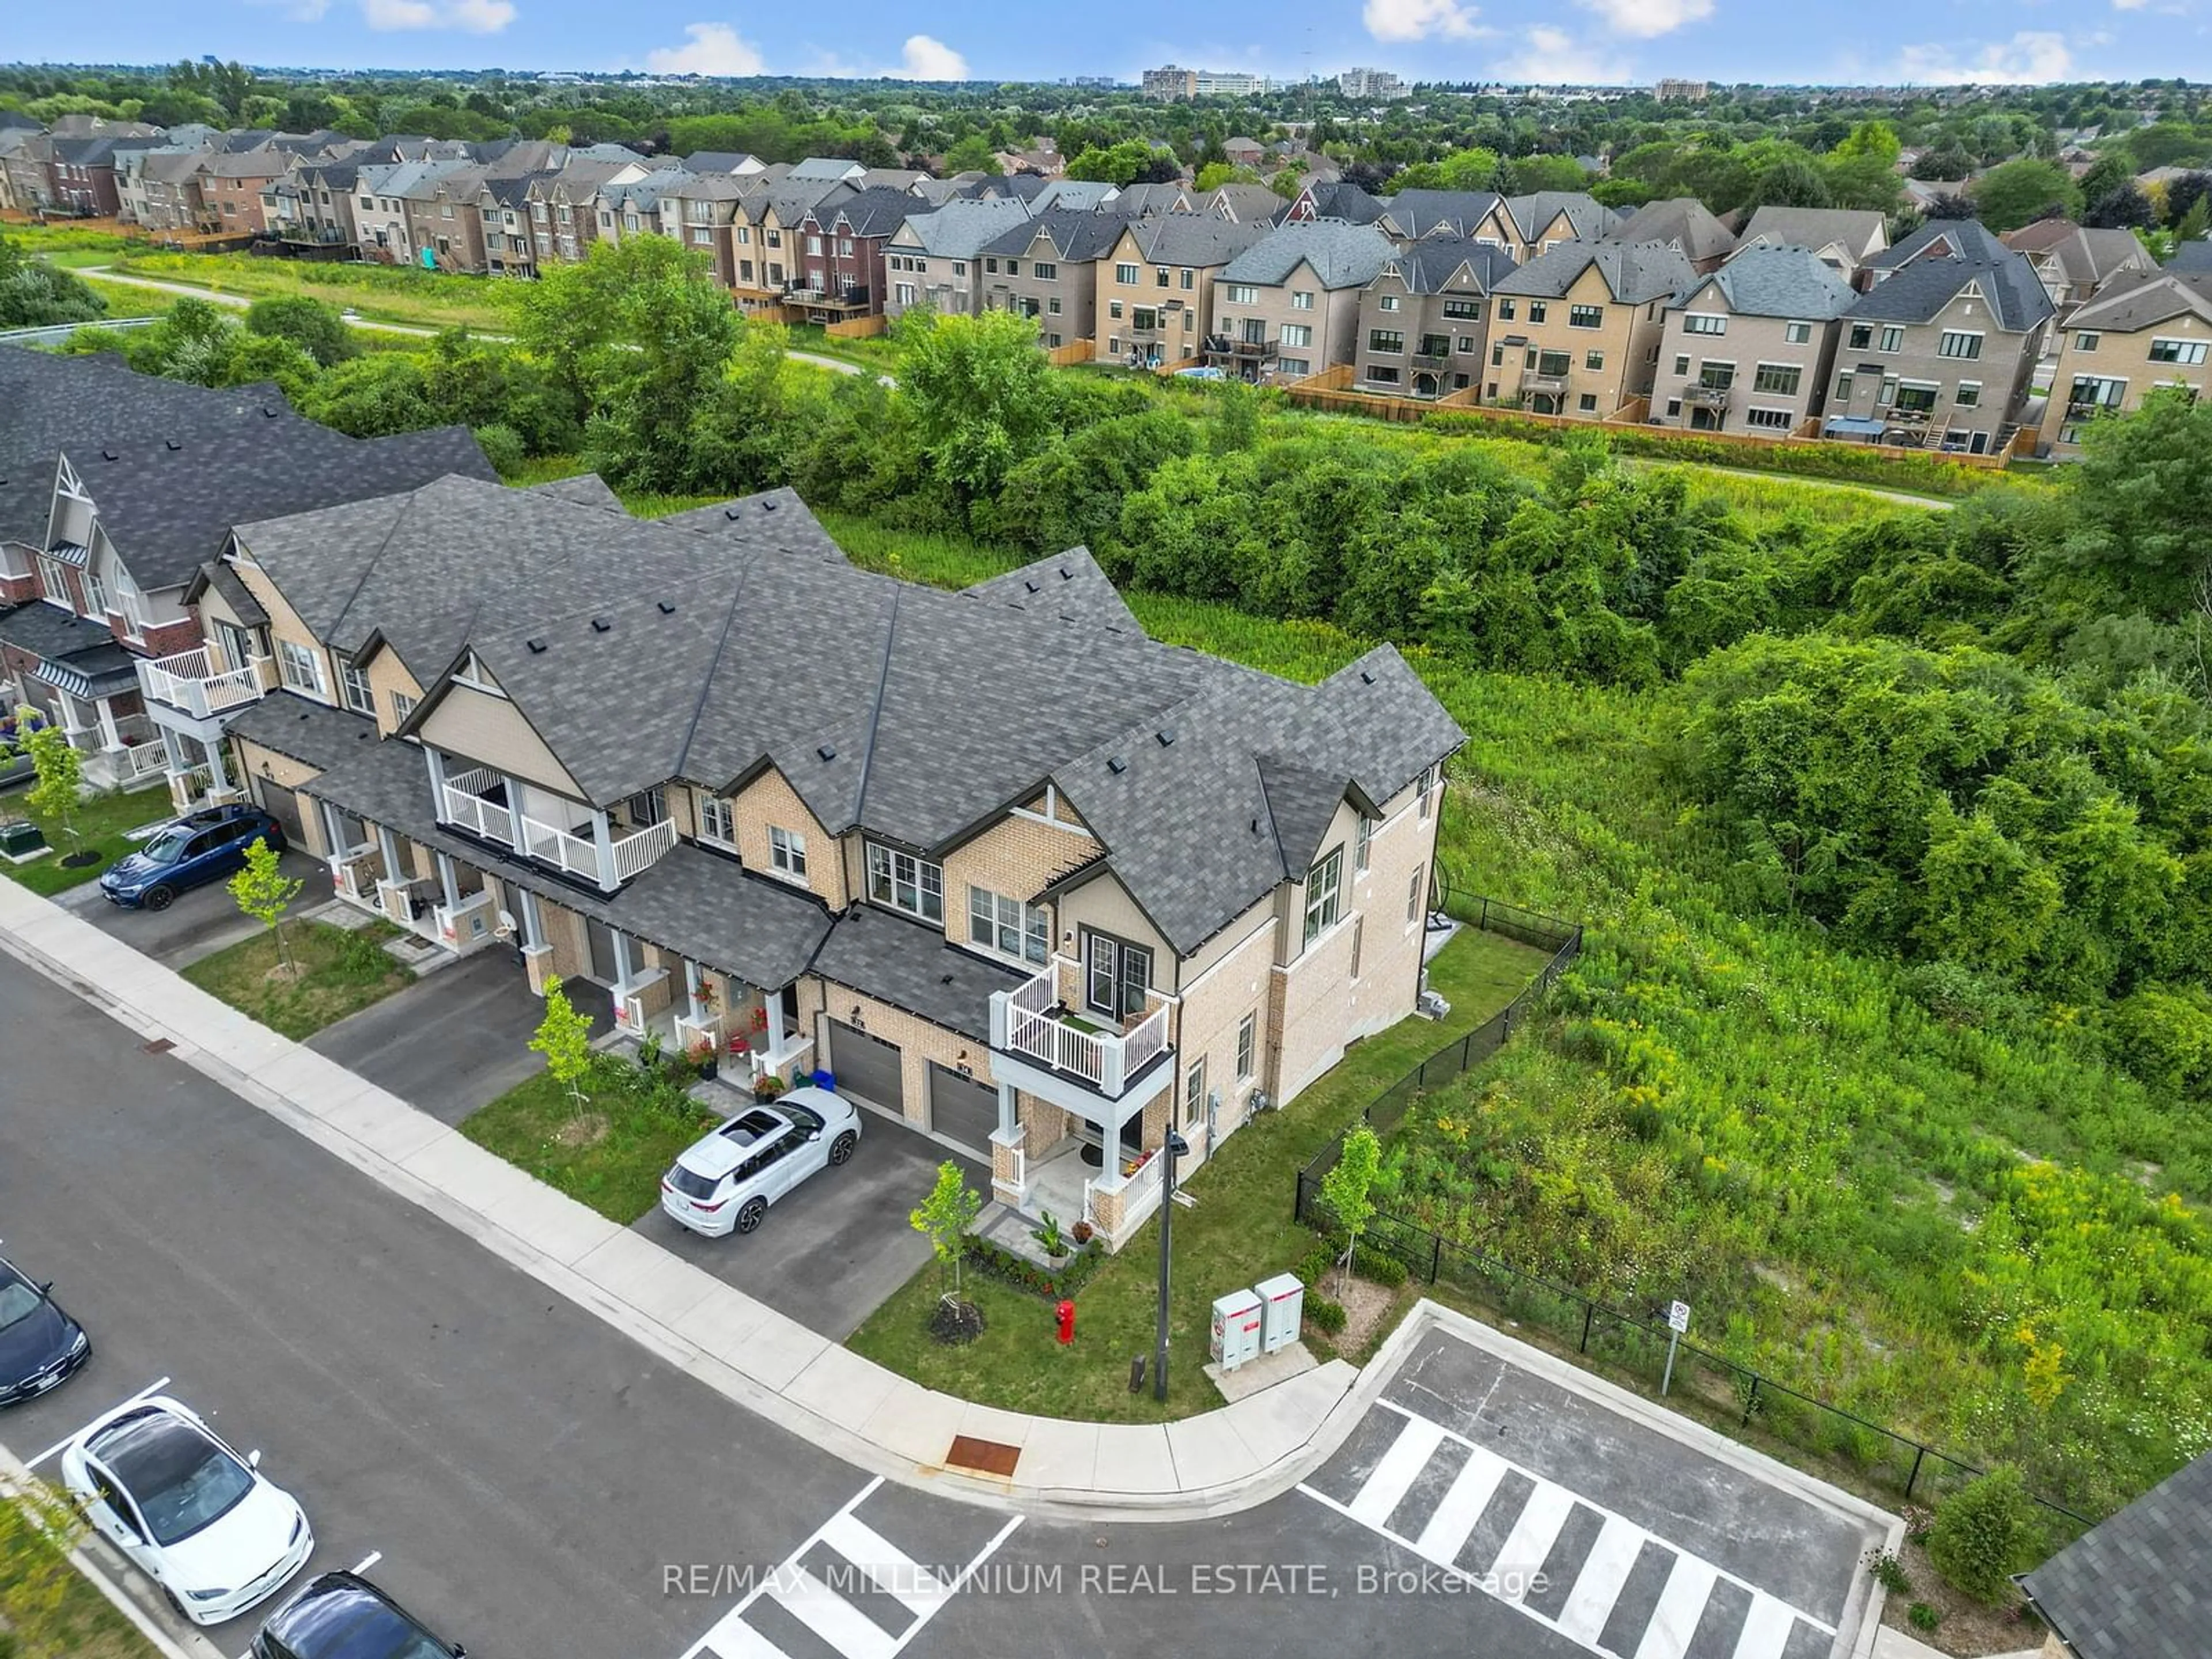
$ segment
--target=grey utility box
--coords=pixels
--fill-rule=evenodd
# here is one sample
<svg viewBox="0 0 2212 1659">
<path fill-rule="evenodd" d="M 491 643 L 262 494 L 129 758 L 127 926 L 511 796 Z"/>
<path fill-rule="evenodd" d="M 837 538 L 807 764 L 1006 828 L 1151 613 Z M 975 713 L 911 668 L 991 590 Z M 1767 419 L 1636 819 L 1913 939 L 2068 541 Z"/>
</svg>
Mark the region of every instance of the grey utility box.
<svg viewBox="0 0 2212 1659">
<path fill-rule="evenodd" d="M 1294 1274 L 1284 1273 L 1262 1281 L 1255 1288 L 1261 1304 L 1261 1352 L 1272 1354 L 1297 1340 L 1302 1325 L 1304 1285 Z"/>
<path fill-rule="evenodd" d="M 1239 1290 L 1218 1298 L 1213 1303 L 1210 1349 L 1212 1360 L 1227 1372 L 1257 1357 L 1261 1353 L 1262 1300 L 1250 1290 Z"/>
</svg>

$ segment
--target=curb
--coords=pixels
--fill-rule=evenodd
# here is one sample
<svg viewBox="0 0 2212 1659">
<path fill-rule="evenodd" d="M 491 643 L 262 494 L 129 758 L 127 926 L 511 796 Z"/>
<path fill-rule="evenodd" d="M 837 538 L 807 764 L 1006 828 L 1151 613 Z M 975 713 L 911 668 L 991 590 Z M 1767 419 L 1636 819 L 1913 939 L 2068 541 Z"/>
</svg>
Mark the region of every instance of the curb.
<svg viewBox="0 0 2212 1659">
<path fill-rule="evenodd" d="M 734 1403 L 864 1470 L 906 1486 L 1040 1518 L 1175 1522 L 1213 1518 L 1258 1505 L 1289 1490 L 1342 1444 L 1429 1319 L 1407 1318 L 1364 1369 L 1335 1359 L 1231 1406 L 1158 1425 L 1100 1424 L 1030 1417 L 928 1391 L 810 1331 L 465 1140 L 459 1134 L 312 1050 L 266 1030 L 66 908 L 1 880 L 0 950 L 123 1024 L 139 1041 L 166 1040 L 175 1058 L 457 1231 Z M 949 1448 L 956 1432 L 1027 1444 L 1033 1431 L 1091 1447 L 1077 1462 L 1082 1478 L 1024 1486 L 933 1462 L 920 1447 Z M 153 1012 L 96 981 L 97 965 L 77 966 L 24 933 L 28 924 L 52 932 L 80 928 L 159 989 L 206 1006 Z M 879 1410 L 915 1409 L 918 1419 L 886 1424 L 912 1445 L 895 1446 L 841 1421 L 783 1392 L 819 1371 L 836 1374 L 822 1397 L 874 1392 Z M 1090 1478 L 1109 1462 L 1122 1472 L 1145 1463 L 1173 1477 L 1178 1462 L 1249 1467 L 1186 1487 L 1110 1491 Z M 228 1029 L 230 1047 L 258 1049 L 260 1069 L 323 1074 L 329 1118 L 216 1052 Z M 495 1164 L 483 1208 L 408 1166 L 412 1162 Z M 331 1119 L 365 1106 L 415 1137 L 409 1150 L 391 1154 Z M 649 1312 L 624 1293 L 694 1285 L 705 1288 L 672 1311 Z M 568 1231 L 593 1240 L 567 1260 L 525 1235 L 532 1221 L 541 1237 Z M 602 1252 L 629 1262 L 616 1289 L 582 1269 Z M 748 1373 L 738 1361 L 748 1357 L 775 1370 L 775 1382 Z M 740 1327 L 713 1328 L 712 1304 Z M 757 1333 L 771 1352 L 764 1361 L 747 1340 Z M 701 1340 L 702 1322 L 722 1351 Z"/>
<path fill-rule="evenodd" d="M 165 1659 L 228 1659 L 216 1644 L 196 1631 L 178 1637 L 162 1626 L 114 1574 L 135 1580 L 137 1577 L 125 1562 L 111 1570 L 104 1558 L 112 1553 L 104 1541 L 88 1531 L 66 1558 L 73 1567 L 120 1613 Z M 18 1493 L 40 1483 L 32 1471 L 4 1447 L 0 1447 L 0 1499 L 12 1500 Z"/>
</svg>

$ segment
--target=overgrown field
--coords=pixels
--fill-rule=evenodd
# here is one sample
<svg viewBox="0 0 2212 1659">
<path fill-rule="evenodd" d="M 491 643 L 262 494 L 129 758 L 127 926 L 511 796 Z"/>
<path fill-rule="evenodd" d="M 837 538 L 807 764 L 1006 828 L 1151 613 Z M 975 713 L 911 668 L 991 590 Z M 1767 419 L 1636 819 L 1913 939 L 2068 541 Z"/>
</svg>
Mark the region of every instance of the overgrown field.
<svg viewBox="0 0 2212 1659">
<path fill-rule="evenodd" d="M 386 265 L 305 263 L 235 254 L 208 254 L 135 252 L 114 262 L 118 271 L 253 299 L 301 295 L 380 320 L 435 328 L 460 327 L 500 332 L 510 325 L 499 290 L 489 279 Z"/>
</svg>

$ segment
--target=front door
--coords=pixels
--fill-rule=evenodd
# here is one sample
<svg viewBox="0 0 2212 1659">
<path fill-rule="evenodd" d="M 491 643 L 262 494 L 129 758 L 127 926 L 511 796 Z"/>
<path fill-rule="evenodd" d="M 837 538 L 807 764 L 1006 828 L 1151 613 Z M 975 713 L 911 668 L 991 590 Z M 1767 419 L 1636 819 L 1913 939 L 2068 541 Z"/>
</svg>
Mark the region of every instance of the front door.
<svg viewBox="0 0 2212 1659">
<path fill-rule="evenodd" d="M 1086 930 L 1084 938 L 1085 968 L 1085 1004 L 1090 1012 L 1108 1017 L 1116 1024 L 1143 1010 L 1152 975 L 1152 952 L 1149 948 L 1123 941 L 1110 935 Z"/>
<path fill-rule="evenodd" d="M 600 984 L 612 986 L 619 982 L 614 939 L 611 930 L 605 922 L 587 917 L 586 923 L 590 960 L 589 976 Z"/>
</svg>

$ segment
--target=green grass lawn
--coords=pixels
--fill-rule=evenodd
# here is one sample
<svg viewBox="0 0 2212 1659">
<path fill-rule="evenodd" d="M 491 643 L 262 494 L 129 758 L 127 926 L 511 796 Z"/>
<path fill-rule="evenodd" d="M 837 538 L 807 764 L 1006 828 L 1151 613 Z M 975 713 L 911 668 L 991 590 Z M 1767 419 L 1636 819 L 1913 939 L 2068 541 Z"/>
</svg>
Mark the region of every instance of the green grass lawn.
<svg viewBox="0 0 2212 1659">
<path fill-rule="evenodd" d="M 72 868 L 61 862 L 72 846 L 58 823 L 27 811 L 21 789 L 0 798 L 0 817 L 29 817 L 39 823 L 54 850 L 46 856 L 21 865 L 0 864 L 0 872 L 34 891 L 49 896 L 92 880 L 135 847 L 124 832 L 173 817 L 173 806 L 166 787 L 99 795 L 80 804 L 74 822 L 85 849 L 99 854 L 97 861 Z"/>
<path fill-rule="evenodd" d="M 599 1054 L 582 1086 L 587 1100 L 580 1107 L 549 1073 L 542 1072 L 473 1113 L 460 1127 L 468 1139 L 621 1225 L 632 1224 L 658 1202 L 659 1181 L 680 1152 L 698 1138 L 714 1120 L 711 1113 L 667 1081 L 649 1082 L 627 1060 Z"/>
<path fill-rule="evenodd" d="M 0 1507 L 0 1652 L 15 1659 L 156 1659 L 156 1650 L 129 1620 L 70 1564 L 46 1527 L 59 1521 L 79 1526 L 58 1488 L 37 1487 L 42 1510 L 38 1518 L 14 1502 Z"/>
<path fill-rule="evenodd" d="M 1127 1393 L 1128 1360 L 1153 1349 L 1157 1304 L 1158 1221 L 1147 1225 L 1078 1293 L 1078 1342 L 1065 1350 L 1055 1341 L 1050 1303 L 969 1273 L 964 1286 L 987 1318 L 985 1334 L 968 1346 L 944 1347 L 929 1336 L 925 1322 L 939 1291 L 939 1269 L 932 1263 L 882 1306 L 849 1340 L 854 1350 L 938 1390 L 1009 1409 L 1088 1419 L 1146 1421 L 1192 1415 L 1221 1403 L 1200 1369 L 1206 1358 L 1213 1298 L 1296 1265 L 1315 1242 L 1291 1217 L 1295 1172 L 1381 1092 L 1428 1055 L 1483 1022 L 1516 994 L 1542 966 L 1546 954 L 1494 935 L 1467 932 L 1453 941 L 1431 964 L 1431 981 L 1454 1006 L 1444 1022 L 1410 1018 L 1354 1046 L 1339 1065 L 1281 1112 L 1260 1116 L 1231 1136 L 1188 1185 L 1196 1206 L 1176 1212 L 1170 1325 L 1174 1360 L 1167 1402 Z"/>
<path fill-rule="evenodd" d="M 411 984 L 412 977 L 381 949 L 382 941 L 396 936 L 398 930 L 376 921 L 352 932 L 321 922 L 287 922 L 284 933 L 297 977 L 271 976 L 280 965 L 276 941 L 265 932 L 185 968 L 185 978 L 283 1036 L 298 1041 Z"/>
</svg>

